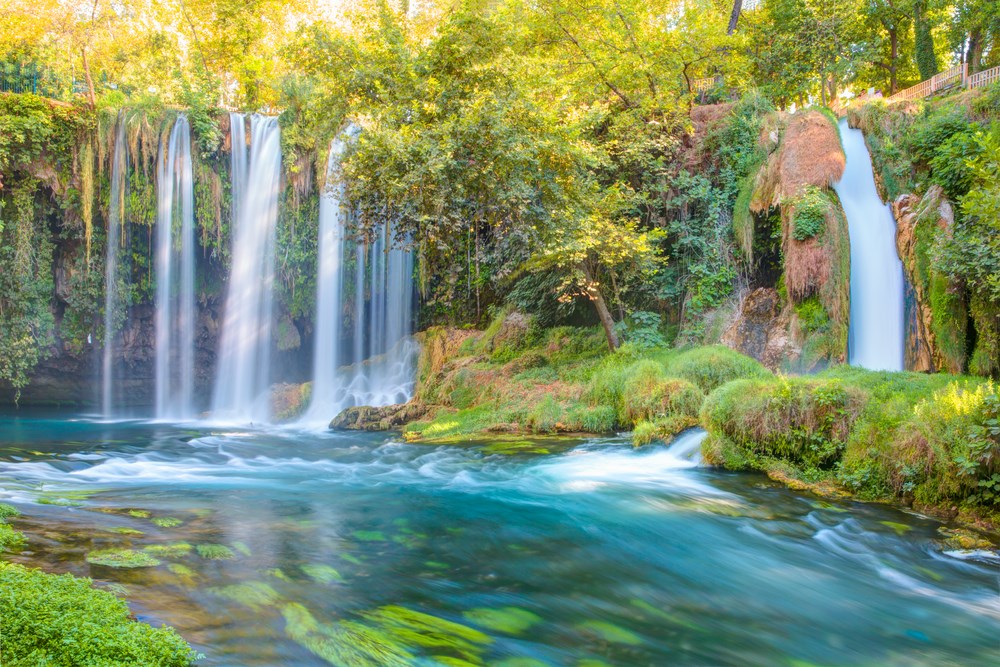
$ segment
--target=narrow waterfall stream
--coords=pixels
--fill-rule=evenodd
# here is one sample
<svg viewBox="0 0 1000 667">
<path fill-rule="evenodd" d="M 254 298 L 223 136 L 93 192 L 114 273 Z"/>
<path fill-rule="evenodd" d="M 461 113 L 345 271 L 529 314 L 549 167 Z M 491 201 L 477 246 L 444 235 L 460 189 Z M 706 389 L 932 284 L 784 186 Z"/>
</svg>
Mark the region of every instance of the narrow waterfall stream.
<svg viewBox="0 0 1000 667">
<path fill-rule="evenodd" d="M 112 155 L 109 211 L 106 248 L 104 322 L 102 361 L 102 383 L 101 406 L 103 419 L 111 419 L 114 414 L 114 402 L 115 376 L 113 360 L 114 354 L 114 342 L 120 323 L 118 319 L 118 311 L 120 307 L 119 280 L 119 257 L 124 216 L 127 183 L 128 155 L 124 118 L 120 113 L 116 125 L 114 150 Z"/>
<path fill-rule="evenodd" d="M 342 185 L 332 183 L 344 149 L 344 142 L 338 138 L 331 144 L 326 173 L 326 190 L 321 194 L 319 214 L 319 237 L 315 342 L 311 402 L 304 421 L 321 423 L 332 418 L 331 412 L 340 400 L 338 393 L 337 368 L 341 360 L 340 343 L 343 323 L 341 301 L 343 262 L 344 231 L 343 212 L 341 208 Z"/>
<path fill-rule="evenodd" d="M 155 340 L 155 415 L 157 419 L 187 419 L 194 416 L 194 341 L 197 316 L 194 293 L 195 264 L 194 205 L 190 126 L 184 115 L 177 118 L 167 141 L 161 145 L 158 163 L 158 207 L 155 256 L 156 260 Z"/>
<path fill-rule="evenodd" d="M 265 422 L 270 418 L 267 391 L 270 380 L 270 360 L 273 316 L 274 254 L 281 166 L 280 131 L 277 118 L 254 115 L 251 120 L 251 138 L 247 180 L 238 205 L 239 216 L 233 231 L 232 266 L 228 284 L 221 334 L 213 400 L 213 418 L 242 423 Z"/>
<path fill-rule="evenodd" d="M 848 221 L 851 251 L 851 289 L 849 347 L 849 364 L 874 370 L 902 370 L 904 365 L 904 300 L 902 264 L 897 253 L 895 241 L 895 226 L 890 207 L 881 201 L 876 188 L 871 160 L 862 131 L 849 127 L 846 117 L 840 121 L 840 131 L 846 158 L 846 167 L 843 177 L 834 187 L 840 199 Z"/>
<path fill-rule="evenodd" d="M 412 339 L 413 253 L 394 242 L 391 225 L 379 227 L 372 240 L 354 239 L 348 244 L 348 216 L 342 205 L 343 186 L 335 183 L 323 193 L 320 202 L 318 270 L 312 398 L 302 423 L 326 424 L 343 408 L 355 405 L 382 406 L 409 400 L 413 389 L 416 347 Z M 345 147 L 344 140 L 338 137 L 331 145 L 327 168 L 327 183 L 335 179 Z M 350 348 L 342 343 L 349 334 L 353 340 Z M 352 305 L 345 316 L 345 304 Z"/>
</svg>

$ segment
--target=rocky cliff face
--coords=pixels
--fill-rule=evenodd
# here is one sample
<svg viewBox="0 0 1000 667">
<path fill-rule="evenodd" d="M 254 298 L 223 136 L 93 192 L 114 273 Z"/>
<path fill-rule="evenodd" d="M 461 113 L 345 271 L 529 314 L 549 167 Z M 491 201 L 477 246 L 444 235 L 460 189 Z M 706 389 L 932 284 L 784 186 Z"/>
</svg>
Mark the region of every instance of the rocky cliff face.
<svg viewBox="0 0 1000 667">
<path fill-rule="evenodd" d="M 60 319 L 56 318 L 55 340 L 33 372 L 31 381 L 21 392 L 19 403 L 23 405 L 59 404 L 94 407 L 99 406 L 102 386 L 101 369 L 103 342 L 96 329 L 85 345 L 78 349 L 64 341 L 60 334 Z M 115 340 L 113 370 L 115 377 L 114 405 L 118 407 L 148 406 L 154 403 L 155 315 L 152 305 L 142 304 L 130 309 L 124 325 Z M 196 336 L 195 376 L 197 401 L 207 405 L 211 390 L 216 359 L 219 325 L 218 305 L 214 301 L 199 308 Z M 0 402 L 14 403 L 15 393 L 10 386 L 0 386 Z"/>
<path fill-rule="evenodd" d="M 936 235 L 949 235 L 954 224 L 954 210 L 939 186 L 932 186 L 923 197 L 912 194 L 901 195 L 891 204 L 897 226 L 896 247 L 903 264 L 907 281 L 905 367 L 909 370 L 929 372 L 944 370 L 954 373 L 962 372 L 965 362 L 965 311 L 963 286 L 936 273 L 931 266 L 929 252 Z"/>
</svg>

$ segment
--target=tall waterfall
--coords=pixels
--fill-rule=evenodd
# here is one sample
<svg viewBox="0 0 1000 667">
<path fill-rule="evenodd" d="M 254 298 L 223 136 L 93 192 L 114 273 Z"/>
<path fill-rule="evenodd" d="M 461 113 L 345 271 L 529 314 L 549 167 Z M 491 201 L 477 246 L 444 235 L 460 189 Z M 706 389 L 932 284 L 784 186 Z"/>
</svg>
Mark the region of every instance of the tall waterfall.
<svg viewBox="0 0 1000 667">
<path fill-rule="evenodd" d="M 356 230 L 349 234 L 348 217 L 342 205 L 343 185 L 335 184 L 322 195 L 320 206 L 316 324 L 312 400 L 303 422 L 326 423 L 342 409 L 354 405 L 387 405 L 409 400 L 413 389 L 416 346 L 411 337 L 413 312 L 413 254 L 393 243 L 391 224 L 382 226 L 371 239 L 358 239 Z M 327 169 L 327 182 L 333 182 L 344 150 L 343 139 L 337 139 L 332 143 Z"/>
<path fill-rule="evenodd" d="M 230 112 L 231 159 L 231 190 L 232 212 L 231 225 L 234 230 L 239 218 L 240 208 L 242 204 L 248 176 L 248 157 L 246 139 L 245 115 Z"/>
<path fill-rule="evenodd" d="M 844 208 L 849 227 L 851 262 L 851 291 L 849 345 L 849 363 L 874 370 L 902 370 L 904 362 L 904 310 L 903 269 L 895 245 L 895 226 L 890 207 L 882 202 L 875 185 L 872 163 L 861 131 L 849 127 L 845 118 L 839 124 L 846 157 L 846 167 L 843 178 L 834 186 Z"/>
<path fill-rule="evenodd" d="M 114 386 L 113 345 L 118 324 L 116 316 L 119 308 L 119 272 L 118 268 L 122 228 L 124 224 L 124 215 L 128 162 L 127 143 L 125 133 L 125 121 L 120 113 L 117 122 L 111 168 L 110 199 L 106 245 L 104 323 L 104 330 L 102 364 L 102 385 L 101 406 L 103 419 L 112 419 L 114 406 Z"/>
<path fill-rule="evenodd" d="M 155 308 L 155 414 L 158 419 L 184 419 L 194 416 L 194 368 L 196 312 L 195 303 L 195 255 L 194 206 L 190 127 L 185 115 L 177 118 L 167 141 L 160 146 L 157 187 L 158 203 L 155 252 L 156 285 Z"/>
<path fill-rule="evenodd" d="M 213 417 L 241 422 L 267 422 L 270 413 L 267 391 L 269 385 L 274 273 L 275 229 L 277 220 L 281 162 L 280 133 L 277 118 L 254 115 L 251 120 L 251 141 L 246 185 L 239 184 L 238 218 L 233 229 L 232 269 L 230 274 L 220 341 L 217 371 L 213 400 Z"/>
</svg>

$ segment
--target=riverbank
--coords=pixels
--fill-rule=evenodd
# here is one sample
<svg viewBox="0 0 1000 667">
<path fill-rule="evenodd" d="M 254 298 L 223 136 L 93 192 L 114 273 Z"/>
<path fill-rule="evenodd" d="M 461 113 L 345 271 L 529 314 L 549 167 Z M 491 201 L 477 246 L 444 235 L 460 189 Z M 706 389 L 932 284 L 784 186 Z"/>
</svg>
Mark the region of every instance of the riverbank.
<svg viewBox="0 0 1000 667">
<path fill-rule="evenodd" d="M 776 375 L 752 359 L 720 345 L 679 349 L 628 345 L 608 354 L 597 328 L 534 329 L 524 318 L 507 316 L 483 332 L 435 328 L 423 333 L 416 397 L 404 409 L 392 411 L 406 441 L 431 444 L 453 443 L 503 435 L 514 441 L 525 436 L 630 431 L 635 445 L 666 441 L 687 428 L 700 425 L 710 433 L 702 448 L 706 462 L 732 470 L 758 470 L 797 488 L 844 495 L 866 501 L 889 502 L 996 533 L 1000 495 L 1000 400 L 995 382 L 973 376 L 903 372 L 876 372 L 840 365 L 811 376 Z M 380 427 L 370 422 L 356 427 Z"/>
</svg>

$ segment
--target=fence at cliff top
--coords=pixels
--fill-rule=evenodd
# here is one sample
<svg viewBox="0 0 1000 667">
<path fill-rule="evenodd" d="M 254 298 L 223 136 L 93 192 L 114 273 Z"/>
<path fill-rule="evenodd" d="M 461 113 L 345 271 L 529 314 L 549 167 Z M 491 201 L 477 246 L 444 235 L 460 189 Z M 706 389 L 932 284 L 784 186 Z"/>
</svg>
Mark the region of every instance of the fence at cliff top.
<svg viewBox="0 0 1000 667">
<path fill-rule="evenodd" d="M 1000 81 L 1000 66 L 972 74 L 968 74 L 968 63 L 961 63 L 930 78 L 916 85 L 897 92 L 886 98 L 888 102 L 894 102 L 926 98 L 939 92 L 959 88 L 979 88 Z"/>
<path fill-rule="evenodd" d="M 31 94 L 62 101 L 70 101 L 75 95 L 87 95 L 88 85 L 84 79 L 60 75 L 50 69 L 36 63 L 8 61 L 0 63 L 0 93 Z M 94 88 L 99 91 L 104 89 L 119 90 L 119 85 L 109 81 L 106 72 L 94 75 Z M 122 92 L 129 92 L 125 87 Z"/>
</svg>

